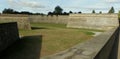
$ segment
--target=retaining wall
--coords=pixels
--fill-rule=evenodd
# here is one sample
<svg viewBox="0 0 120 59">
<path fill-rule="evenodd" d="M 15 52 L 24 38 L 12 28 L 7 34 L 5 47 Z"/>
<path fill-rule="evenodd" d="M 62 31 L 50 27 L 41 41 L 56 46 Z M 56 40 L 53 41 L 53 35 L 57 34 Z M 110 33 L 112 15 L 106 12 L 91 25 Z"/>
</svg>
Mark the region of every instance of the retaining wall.
<svg viewBox="0 0 120 59">
<path fill-rule="evenodd" d="M 87 28 L 91 29 L 95 29 L 104 30 L 108 30 L 115 27 L 119 25 L 118 20 L 118 14 L 71 14 L 69 17 L 69 18 L 68 22 L 67 27 L 76 28 L 86 28 L 89 29 Z"/>
<path fill-rule="evenodd" d="M 17 24 L 16 22 L 11 22 L 13 23 L 4 23 L 0 24 L 0 52 L 6 48 L 13 43 L 19 39 L 19 35 L 18 31 Z"/>
</svg>

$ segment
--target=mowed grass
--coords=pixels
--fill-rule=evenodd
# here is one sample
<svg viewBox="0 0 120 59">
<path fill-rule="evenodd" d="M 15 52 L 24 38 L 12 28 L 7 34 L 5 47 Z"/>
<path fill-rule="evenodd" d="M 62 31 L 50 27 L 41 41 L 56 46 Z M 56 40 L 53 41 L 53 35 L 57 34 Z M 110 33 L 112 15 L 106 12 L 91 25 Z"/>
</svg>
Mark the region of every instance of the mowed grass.
<svg viewBox="0 0 120 59">
<path fill-rule="evenodd" d="M 45 56 L 49 55 L 62 51 L 71 47 L 79 43 L 84 42 L 87 40 L 91 39 L 93 36 L 91 36 L 95 34 L 91 32 L 96 30 L 78 29 L 66 28 L 66 25 L 64 24 L 57 24 L 41 23 L 31 23 L 31 25 L 33 29 L 34 30 L 20 30 L 19 33 L 20 31 L 20 36 L 24 37 L 23 36 L 41 35 L 42 36 L 42 40 L 41 53 L 40 51 L 41 55 L 41 56 Z M 33 37 L 32 39 L 34 39 Z"/>
</svg>

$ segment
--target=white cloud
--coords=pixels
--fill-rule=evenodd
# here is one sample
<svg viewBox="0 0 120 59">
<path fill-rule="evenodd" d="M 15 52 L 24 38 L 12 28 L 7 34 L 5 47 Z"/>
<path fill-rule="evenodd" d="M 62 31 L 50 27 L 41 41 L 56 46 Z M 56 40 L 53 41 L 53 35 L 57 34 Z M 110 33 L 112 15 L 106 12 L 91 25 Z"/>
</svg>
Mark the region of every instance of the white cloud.
<svg viewBox="0 0 120 59">
<path fill-rule="evenodd" d="M 8 0 L 10 6 L 13 7 L 23 7 L 36 8 L 44 8 L 45 6 L 40 3 L 35 1 L 32 1 L 28 0 L 30 1 L 20 0 Z"/>
<path fill-rule="evenodd" d="M 120 3 L 120 0 L 105 0 L 106 2 L 111 3 Z"/>
<path fill-rule="evenodd" d="M 111 8 L 111 6 L 115 7 L 115 10 L 118 10 L 120 7 L 117 5 L 120 5 L 119 2 L 120 4 L 120 0 L 91 0 L 93 1 L 89 0 L 75 0 L 77 1 L 69 0 L 70 1 L 64 0 L 8 0 L 10 8 L 15 8 L 13 9 L 21 11 L 25 10 L 23 11 L 27 10 L 25 11 L 38 12 L 46 12 L 53 11 L 55 6 L 58 5 L 59 5 L 66 11 L 71 11 L 69 10 L 73 11 L 71 10 L 76 11 L 83 11 L 87 12 L 90 11 L 91 13 L 91 10 L 104 11 L 108 12 L 107 11 Z"/>
</svg>

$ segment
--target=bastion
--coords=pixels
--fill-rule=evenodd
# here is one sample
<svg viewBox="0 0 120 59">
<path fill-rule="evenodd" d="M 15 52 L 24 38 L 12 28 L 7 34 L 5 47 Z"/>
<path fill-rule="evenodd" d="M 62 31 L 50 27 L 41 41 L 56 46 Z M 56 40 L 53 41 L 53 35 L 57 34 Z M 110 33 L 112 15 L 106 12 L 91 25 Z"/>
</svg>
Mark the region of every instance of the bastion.
<svg viewBox="0 0 120 59">
<path fill-rule="evenodd" d="M 94 29 L 104 30 L 108 30 L 113 28 L 119 25 L 118 20 L 118 14 L 70 14 L 68 22 L 67 27 L 74 28 L 81 28 Z"/>
</svg>

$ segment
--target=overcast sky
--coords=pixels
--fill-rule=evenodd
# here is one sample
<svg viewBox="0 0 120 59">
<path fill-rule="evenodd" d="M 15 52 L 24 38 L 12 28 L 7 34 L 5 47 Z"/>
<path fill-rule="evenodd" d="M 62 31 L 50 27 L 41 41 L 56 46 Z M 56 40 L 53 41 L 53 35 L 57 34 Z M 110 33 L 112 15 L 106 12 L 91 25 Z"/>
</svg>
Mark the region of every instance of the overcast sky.
<svg viewBox="0 0 120 59">
<path fill-rule="evenodd" d="M 28 11 L 33 12 L 48 13 L 49 11 L 53 11 L 55 7 L 55 6 L 59 5 L 60 6 L 64 9 L 65 12 L 69 12 L 70 10 L 74 12 L 78 12 L 80 11 L 84 13 L 91 13 L 92 10 L 96 10 L 96 12 L 103 11 L 101 12 L 107 13 L 109 9 L 113 6 L 114 7 L 116 12 L 118 12 L 119 9 L 120 11 L 120 0 L 0 0 L 0 11 L 1 13 L 3 9 L 6 8 L 11 8 L 18 11 Z"/>
</svg>

